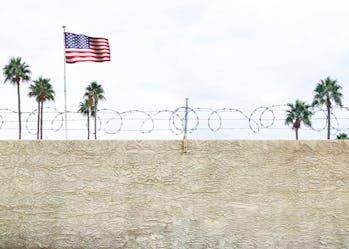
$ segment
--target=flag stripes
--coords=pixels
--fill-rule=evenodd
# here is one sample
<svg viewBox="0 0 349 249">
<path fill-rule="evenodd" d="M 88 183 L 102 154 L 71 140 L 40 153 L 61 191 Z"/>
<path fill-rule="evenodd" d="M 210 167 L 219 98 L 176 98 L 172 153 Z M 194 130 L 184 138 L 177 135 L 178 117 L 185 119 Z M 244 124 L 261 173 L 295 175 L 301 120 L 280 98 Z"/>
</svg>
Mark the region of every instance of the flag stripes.
<svg viewBox="0 0 349 249">
<path fill-rule="evenodd" d="M 87 61 L 96 62 L 101 62 L 110 61 L 110 52 L 109 43 L 107 38 L 101 38 L 91 37 L 84 35 L 80 34 L 76 34 L 65 32 L 65 57 L 66 63 L 87 62 Z"/>
</svg>

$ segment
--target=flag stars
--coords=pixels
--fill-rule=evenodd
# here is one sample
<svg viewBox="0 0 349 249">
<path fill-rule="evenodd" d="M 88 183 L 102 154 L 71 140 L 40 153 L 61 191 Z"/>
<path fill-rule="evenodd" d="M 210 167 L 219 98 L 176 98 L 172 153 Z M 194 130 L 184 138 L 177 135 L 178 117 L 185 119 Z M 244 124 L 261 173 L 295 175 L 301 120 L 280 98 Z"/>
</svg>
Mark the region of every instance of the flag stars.
<svg viewBox="0 0 349 249">
<path fill-rule="evenodd" d="M 76 34 L 70 33 L 65 33 L 65 42 L 66 48 L 71 48 L 84 49 L 88 49 L 89 47 L 89 37 L 85 35 Z"/>
</svg>

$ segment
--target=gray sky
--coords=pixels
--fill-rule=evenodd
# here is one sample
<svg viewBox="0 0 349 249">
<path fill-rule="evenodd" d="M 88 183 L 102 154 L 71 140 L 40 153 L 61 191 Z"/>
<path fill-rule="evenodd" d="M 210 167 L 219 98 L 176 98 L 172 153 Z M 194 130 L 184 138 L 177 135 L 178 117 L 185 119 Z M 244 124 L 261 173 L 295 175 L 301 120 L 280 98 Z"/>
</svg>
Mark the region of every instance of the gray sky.
<svg viewBox="0 0 349 249">
<path fill-rule="evenodd" d="M 349 106 L 349 60 L 348 1 L 294 0 L 290 1 L 264 0 L 178 0 L 174 1 L 164 0 L 86 0 L 82 1 L 60 0 L 47 1 L 41 0 L 25 1 L 14 0 L 1 2 L 0 19 L 2 33 L 0 65 L 5 66 L 11 56 L 19 56 L 30 65 L 33 80 L 41 76 L 50 78 L 56 93 L 56 102 L 47 105 L 63 110 L 63 35 L 62 24 L 66 25 L 69 32 L 109 38 L 111 50 L 111 63 L 79 63 L 67 65 L 68 109 L 76 112 L 87 84 L 94 80 L 102 84 L 105 90 L 106 101 L 101 103 L 99 107 L 123 111 L 132 109 L 149 110 L 173 109 L 184 104 L 184 98 L 189 97 L 191 106 L 218 108 L 225 107 L 251 110 L 259 106 L 266 106 L 294 102 L 297 98 L 308 102 L 312 100 L 314 86 L 319 80 L 331 75 L 343 88 L 344 106 Z M 1 86 L 0 108 L 17 109 L 16 88 L 6 83 Z M 26 97 L 28 84 L 22 87 L 23 111 L 33 111 L 36 107 L 35 101 Z M 245 131 L 245 135 L 237 138 L 274 138 L 271 132 L 256 136 L 251 132 Z M 282 132 L 282 139 L 293 139 L 292 130 Z M 321 138 L 310 133 L 306 138 Z M 28 133 L 24 138 L 36 138 Z M 223 135 L 215 134 L 218 139 Z M 227 138 L 236 138 L 234 134 Z M 119 138 L 110 136 L 104 138 Z"/>
</svg>

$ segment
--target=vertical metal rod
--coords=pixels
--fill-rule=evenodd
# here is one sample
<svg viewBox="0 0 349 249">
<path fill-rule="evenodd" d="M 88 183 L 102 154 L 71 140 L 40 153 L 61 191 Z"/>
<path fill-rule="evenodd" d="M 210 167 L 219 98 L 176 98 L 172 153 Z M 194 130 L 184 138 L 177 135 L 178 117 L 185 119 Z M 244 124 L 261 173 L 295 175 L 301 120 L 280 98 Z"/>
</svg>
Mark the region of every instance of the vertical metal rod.
<svg viewBox="0 0 349 249">
<path fill-rule="evenodd" d="M 187 130 L 188 118 L 188 98 L 186 98 L 185 101 L 186 101 L 185 106 L 185 119 L 184 132 L 185 136 L 187 134 Z"/>
<path fill-rule="evenodd" d="M 188 149 L 187 138 L 187 133 L 188 117 L 188 98 L 186 98 L 185 111 L 184 130 L 183 145 L 182 143 L 183 149 L 183 153 L 187 153 Z"/>
<path fill-rule="evenodd" d="M 68 131 L 67 118 L 67 99 L 66 82 L 66 57 L 65 52 L 66 54 L 65 47 L 65 30 L 66 26 L 64 25 L 62 26 L 63 30 L 63 38 L 64 56 L 64 104 L 65 122 L 65 138 L 67 141 L 68 137 L 68 134 L 67 129 Z"/>
</svg>

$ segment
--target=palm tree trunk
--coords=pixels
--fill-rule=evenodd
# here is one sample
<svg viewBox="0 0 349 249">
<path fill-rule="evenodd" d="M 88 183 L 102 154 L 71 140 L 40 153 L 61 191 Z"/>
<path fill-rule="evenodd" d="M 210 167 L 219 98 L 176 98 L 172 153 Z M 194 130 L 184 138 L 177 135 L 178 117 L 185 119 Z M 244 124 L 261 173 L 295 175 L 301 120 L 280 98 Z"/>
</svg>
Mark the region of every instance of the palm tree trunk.
<svg viewBox="0 0 349 249">
<path fill-rule="evenodd" d="M 38 101 L 38 107 L 37 111 L 38 113 L 37 128 L 37 140 L 39 140 L 40 126 L 40 101 Z"/>
<path fill-rule="evenodd" d="M 43 101 L 41 101 L 41 109 L 40 107 L 41 111 L 40 110 L 41 114 L 41 116 L 40 123 L 41 121 L 40 130 L 41 130 L 40 134 L 40 138 L 42 141 L 43 137 Z"/>
<path fill-rule="evenodd" d="M 95 108 L 94 112 L 95 110 L 94 125 L 95 139 L 96 141 L 97 137 L 97 106 L 96 103 L 94 108 Z"/>
<path fill-rule="evenodd" d="M 295 128 L 296 140 L 298 140 L 298 128 Z"/>
<path fill-rule="evenodd" d="M 90 114 L 91 113 L 87 112 L 87 124 L 88 136 L 87 138 L 89 141 L 90 137 Z"/>
<path fill-rule="evenodd" d="M 330 137 L 331 123 L 330 116 L 331 112 L 330 114 L 330 108 L 331 107 L 327 106 L 327 120 L 328 122 L 327 127 L 328 125 L 327 134 L 327 138 L 329 141 Z"/>
<path fill-rule="evenodd" d="M 22 127 L 21 126 L 21 107 L 20 92 L 20 83 L 21 82 L 17 81 L 17 89 L 18 105 L 18 113 L 19 129 L 19 140 L 21 140 Z"/>
</svg>

